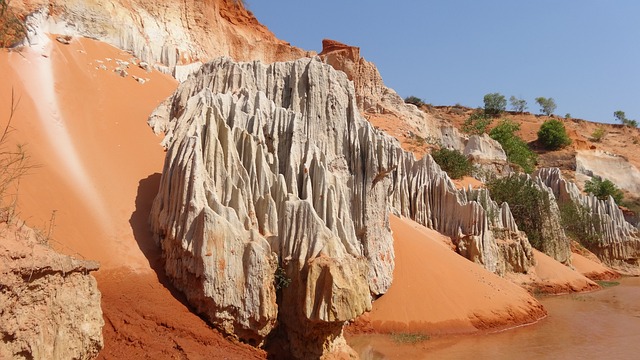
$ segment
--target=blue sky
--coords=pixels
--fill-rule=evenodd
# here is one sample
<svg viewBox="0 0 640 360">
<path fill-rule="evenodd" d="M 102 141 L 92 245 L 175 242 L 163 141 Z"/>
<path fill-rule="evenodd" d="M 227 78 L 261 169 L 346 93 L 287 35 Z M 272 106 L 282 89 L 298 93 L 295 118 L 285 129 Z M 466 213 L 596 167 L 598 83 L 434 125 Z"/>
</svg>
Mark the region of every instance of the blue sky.
<svg viewBox="0 0 640 360">
<path fill-rule="evenodd" d="M 374 0 L 365 2 L 346 0 L 303 1 L 285 0 L 245 0 L 250 11 L 278 37 L 304 49 L 320 51 L 322 38 L 329 38 L 360 47 L 363 56 L 377 65 L 387 86 L 393 88 L 403 97 L 415 95 L 434 105 L 450 105 L 481 106 L 485 93 L 499 92 L 508 97 L 512 95 L 526 99 L 531 112 L 538 112 L 539 108 L 534 99 L 540 96 L 554 98 L 558 106 L 556 114 L 602 122 L 613 122 L 613 111 L 624 110 L 628 118 L 640 120 L 640 0 L 543 0 L 529 1 L 507 0 L 479 0 L 399 1 L 394 2 Z"/>
</svg>

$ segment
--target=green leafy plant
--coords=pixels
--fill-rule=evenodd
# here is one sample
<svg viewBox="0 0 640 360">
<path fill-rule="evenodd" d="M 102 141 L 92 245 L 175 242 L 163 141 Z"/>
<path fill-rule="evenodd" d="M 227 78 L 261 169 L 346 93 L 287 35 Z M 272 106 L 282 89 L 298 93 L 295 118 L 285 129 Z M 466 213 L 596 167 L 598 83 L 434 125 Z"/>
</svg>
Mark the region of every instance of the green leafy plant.
<svg viewBox="0 0 640 360">
<path fill-rule="evenodd" d="M 458 179 L 471 174 L 473 167 L 468 158 L 458 151 L 442 148 L 432 152 L 431 155 L 436 163 L 453 179 Z"/>
<path fill-rule="evenodd" d="M 516 132 L 520 129 L 520 125 L 508 119 L 502 119 L 499 124 L 490 131 L 489 136 L 500 143 L 504 150 L 510 163 L 517 165 L 526 173 L 530 173 L 534 170 L 537 159 L 537 155 L 529 148 L 526 142 L 516 135 Z"/>
<path fill-rule="evenodd" d="M 595 142 L 599 142 L 602 141 L 602 140 L 606 134 L 606 131 L 604 127 L 602 126 L 598 126 L 593 132 L 591 135 L 591 140 Z"/>
<path fill-rule="evenodd" d="M 462 131 L 468 134 L 473 135 L 480 135 L 487 132 L 488 127 L 490 126 L 493 121 L 492 117 L 488 116 L 481 110 L 476 110 L 466 119 L 462 127 Z"/>
<path fill-rule="evenodd" d="M 624 196 L 623 192 L 617 187 L 614 183 L 607 179 L 603 179 L 595 175 L 593 178 L 585 182 L 584 191 L 588 193 L 592 194 L 601 200 L 606 200 L 609 196 L 613 197 L 616 204 L 620 204 Z"/>
<path fill-rule="evenodd" d="M 572 117 L 570 113 L 566 113 L 565 115 L 565 119 L 571 119 Z"/>
<path fill-rule="evenodd" d="M 279 265 L 276 269 L 274 276 L 274 284 L 276 291 L 289 286 L 290 285 L 292 280 L 287 276 L 285 269 L 280 266 Z"/>
<path fill-rule="evenodd" d="M 550 199 L 547 193 L 538 188 L 532 180 L 524 175 L 513 174 L 503 178 L 496 178 L 489 181 L 486 185 L 493 200 L 500 204 L 504 202 L 508 204 L 518 228 L 526 233 L 531 245 L 537 249 L 542 251 L 544 239 L 542 226 L 550 215 Z"/>
<path fill-rule="evenodd" d="M 564 125 L 560 120 L 555 119 L 551 119 L 544 122 L 541 126 L 537 134 L 538 136 L 538 140 L 546 149 L 553 150 L 559 149 L 571 144 L 571 140 L 567 134 L 566 129 Z"/>
<path fill-rule="evenodd" d="M 632 120 L 627 118 L 625 112 L 619 110 L 614 112 L 614 116 L 616 120 L 620 122 L 624 125 L 630 127 L 638 127 L 638 123 L 636 120 Z"/>
<path fill-rule="evenodd" d="M 409 96 L 405 98 L 404 101 L 406 103 L 412 104 L 418 107 L 425 105 L 425 103 L 422 99 L 415 96 Z"/>
<path fill-rule="evenodd" d="M 555 110 L 557 106 L 554 99 L 552 98 L 539 97 L 535 99 L 538 104 L 539 104 L 541 108 L 540 111 L 546 115 L 548 116 L 552 115 Z"/>
<path fill-rule="evenodd" d="M 507 102 L 506 97 L 499 93 L 489 93 L 484 96 L 484 110 L 486 114 L 491 115 L 498 115 L 505 111 Z"/>
<path fill-rule="evenodd" d="M 516 96 L 512 96 L 509 98 L 509 102 L 513 111 L 520 113 L 523 113 L 527 108 L 527 101 L 523 99 L 515 97 Z"/>
</svg>

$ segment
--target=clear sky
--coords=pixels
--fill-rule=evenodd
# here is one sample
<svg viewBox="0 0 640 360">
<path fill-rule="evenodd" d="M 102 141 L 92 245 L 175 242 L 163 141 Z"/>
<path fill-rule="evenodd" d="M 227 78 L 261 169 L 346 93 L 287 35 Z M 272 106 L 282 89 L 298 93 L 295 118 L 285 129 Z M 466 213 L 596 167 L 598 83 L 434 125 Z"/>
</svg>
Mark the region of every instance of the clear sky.
<svg viewBox="0 0 640 360">
<path fill-rule="evenodd" d="M 329 38 L 360 47 L 362 56 L 376 64 L 387 86 L 393 88 L 403 97 L 415 95 L 434 105 L 453 105 L 457 103 L 472 107 L 482 106 L 483 95 L 497 91 L 508 97 L 513 95 L 527 99 L 529 111 L 538 112 L 539 107 L 535 102 L 536 97 L 553 97 L 558 105 L 556 114 L 602 122 L 614 122 L 613 111 L 623 110 L 630 119 L 640 119 L 640 0 L 467 0 L 381 1 L 325 0 L 321 1 L 279 0 L 245 0 L 250 11 L 278 37 L 306 50 L 320 51 L 322 38 Z"/>
</svg>

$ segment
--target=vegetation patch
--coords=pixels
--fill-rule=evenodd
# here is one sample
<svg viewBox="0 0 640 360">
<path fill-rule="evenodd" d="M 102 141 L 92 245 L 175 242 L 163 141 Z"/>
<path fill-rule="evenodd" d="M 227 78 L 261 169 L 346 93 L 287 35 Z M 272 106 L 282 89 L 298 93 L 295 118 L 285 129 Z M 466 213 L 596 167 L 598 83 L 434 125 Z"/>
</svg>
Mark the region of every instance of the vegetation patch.
<svg viewBox="0 0 640 360">
<path fill-rule="evenodd" d="M 591 135 L 591 140 L 594 142 L 601 142 L 606 134 L 606 131 L 604 127 L 602 126 L 598 126 L 593 132 Z"/>
<path fill-rule="evenodd" d="M 492 117 L 487 115 L 483 110 L 479 109 L 471 114 L 465 121 L 462 127 L 462 131 L 470 135 L 480 135 L 486 133 L 488 128 L 493 121 Z"/>
<path fill-rule="evenodd" d="M 419 108 L 424 105 L 425 105 L 425 103 L 421 98 L 414 96 L 409 96 L 404 99 L 405 104 L 406 103 L 413 104 Z"/>
<path fill-rule="evenodd" d="M 534 100 L 540 105 L 540 112 L 548 116 L 552 115 L 555 110 L 556 110 L 557 106 L 554 99 L 552 98 L 539 97 Z"/>
<path fill-rule="evenodd" d="M 493 200 L 500 204 L 505 202 L 508 204 L 518 228 L 526 233 L 531 245 L 538 250 L 542 250 L 544 241 L 543 226 L 547 221 L 550 216 L 550 199 L 547 193 L 537 187 L 531 178 L 521 175 L 513 174 L 507 177 L 492 179 L 486 185 Z"/>
<path fill-rule="evenodd" d="M 418 333 L 394 333 L 390 335 L 394 342 L 404 344 L 414 344 L 425 341 L 429 340 L 430 338 L 429 336 L 424 334 Z"/>
<path fill-rule="evenodd" d="M 484 96 L 484 110 L 487 115 L 498 115 L 504 112 L 506 108 L 507 102 L 505 96 L 499 93 L 489 93 Z"/>
<path fill-rule="evenodd" d="M 550 150 L 554 150 L 559 149 L 571 144 L 571 140 L 567 134 L 566 129 L 564 125 L 560 120 L 555 119 L 551 119 L 544 122 L 541 126 L 537 134 L 538 136 L 538 140 L 546 149 Z"/>
<path fill-rule="evenodd" d="M 584 191 L 588 193 L 592 194 L 601 200 L 607 200 L 609 196 L 613 197 L 614 201 L 618 204 L 622 202 L 624 195 L 623 193 L 614 183 L 607 179 L 603 179 L 600 177 L 594 176 L 593 178 L 585 182 Z"/>
<path fill-rule="evenodd" d="M 520 125 L 509 119 L 502 119 L 499 124 L 490 131 L 489 136 L 499 142 L 504 150 L 510 163 L 518 165 L 524 172 L 529 173 L 533 172 L 537 160 L 537 156 L 529 147 L 526 142 L 516 135 L 516 132 L 520 129 Z"/>
<path fill-rule="evenodd" d="M 559 208 L 561 217 L 561 222 L 566 233 L 569 237 L 586 247 L 596 244 L 601 236 L 601 225 L 598 216 L 591 213 L 587 208 L 572 201 L 567 201 L 567 202 L 559 204 Z"/>
<path fill-rule="evenodd" d="M 624 126 L 633 127 L 638 127 L 638 123 L 636 120 L 628 119 L 624 111 L 619 110 L 614 112 L 614 117 L 615 117 L 617 121 L 621 122 Z"/>
<path fill-rule="evenodd" d="M 620 285 L 620 282 L 612 281 L 596 281 L 597 284 L 604 288 L 617 286 Z"/>
<path fill-rule="evenodd" d="M 460 152 L 457 150 L 442 148 L 432 152 L 431 155 L 435 162 L 453 179 L 458 179 L 471 174 L 474 169 L 470 160 Z"/>
</svg>

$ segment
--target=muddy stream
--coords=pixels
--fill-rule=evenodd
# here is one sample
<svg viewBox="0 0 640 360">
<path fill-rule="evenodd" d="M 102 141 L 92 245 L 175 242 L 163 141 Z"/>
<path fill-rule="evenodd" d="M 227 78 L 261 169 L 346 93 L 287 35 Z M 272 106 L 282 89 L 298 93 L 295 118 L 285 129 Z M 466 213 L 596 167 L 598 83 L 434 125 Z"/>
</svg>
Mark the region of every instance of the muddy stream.
<svg viewBox="0 0 640 360">
<path fill-rule="evenodd" d="M 362 359 L 563 359 L 640 359 L 640 278 L 625 278 L 617 280 L 621 284 L 595 292 L 540 298 L 549 316 L 535 324 L 497 333 L 460 336 L 432 337 L 428 339 L 412 338 L 401 338 L 396 335 L 358 335 L 349 337 L 348 342 L 360 355 Z"/>
</svg>

